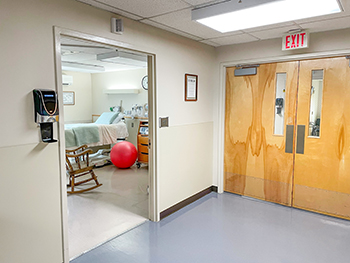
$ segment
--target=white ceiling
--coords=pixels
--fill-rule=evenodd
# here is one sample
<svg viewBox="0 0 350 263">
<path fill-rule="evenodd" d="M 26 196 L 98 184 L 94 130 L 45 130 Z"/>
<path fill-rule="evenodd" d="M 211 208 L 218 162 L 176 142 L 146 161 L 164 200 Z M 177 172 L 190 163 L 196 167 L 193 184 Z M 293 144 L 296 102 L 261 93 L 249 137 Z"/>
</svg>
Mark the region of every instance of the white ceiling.
<svg viewBox="0 0 350 263">
<path fill-rule="evenodd" d="M 341 13 L 294 21 L 267 26 L 227 33 L 221 33 L 191 20 L 191 10 L 197 7 L 215 3 L 224 2 L 228 0 L 76 0 L 119 15 L 172 32 L 215 47 L 219 46 L 250 42 L 280 37 L 284 34 L 293 29 L 307 29 L 310 33 L 317 32 L 348 28 L 350 27 L 350 0 L 340 0 L 345 11 Z M 250 0 L 241 0 L 245 2 Z"/>
<path fill-rule="evenodd" d="M 116 49 L 101 44 L 97 44 L 92 42 L 74 39 L 72 38 L 64 37 L 61 41 L 61 51 L 62 69 L 68 71 L 73 71 L 95 73 L 107 72 L 138 69 L 143 68 L 147 68 L 147 62 L 140 62 L 140 60 L 128 59 L 121 59 L 113 63 L 111 62 L 105 62 L 97 59 L 97 55 L 115 52 Z M 145 61 L 147 61 L 147 56 L 142 54 L 125 50 L 117 49 L 132 56 L 136 56 Z M 103 71 L 98 70 L 94 70 L 93 67 L 103 67 Z M 88 66 L 91 68 L 81 68 L 81 66 Z"/>
</svg>

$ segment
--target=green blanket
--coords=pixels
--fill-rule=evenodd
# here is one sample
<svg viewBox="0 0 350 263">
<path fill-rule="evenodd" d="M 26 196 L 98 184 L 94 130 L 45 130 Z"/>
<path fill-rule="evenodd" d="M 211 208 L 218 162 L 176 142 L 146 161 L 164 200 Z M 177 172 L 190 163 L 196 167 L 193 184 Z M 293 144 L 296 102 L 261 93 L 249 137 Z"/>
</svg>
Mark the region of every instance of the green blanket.
<svg viewBox="0 0 350 263">
<path fill-rule="evenodd" d="M 65 130 L 66 142 L 66 147 L 81 146 L 81 145 L 95 143 L 100 141 L 98 126 L 95 124 L 81 124 L 77 125 L 71 125 L 74 127 L 69 127 L 69 128 Z"/>
<path fill-rule="evenodd" d="M 99 136 L 98 126 L 94 124 L 90 124 L 86 125 L 77 127 L 74 127 L 73 130 L 76 140 L 76 142 L 78 146 L 86 144 L 94 143 L 99 142 L 100 139 Z"/>
<path fill-rule="evenodd" d="M 69 129 L 65 130 L 65 142 L 66 148 L 68 148 L 73 147 L 77 145 L 75 138 L 75 136 L 72 129 Z"/>
</svg>

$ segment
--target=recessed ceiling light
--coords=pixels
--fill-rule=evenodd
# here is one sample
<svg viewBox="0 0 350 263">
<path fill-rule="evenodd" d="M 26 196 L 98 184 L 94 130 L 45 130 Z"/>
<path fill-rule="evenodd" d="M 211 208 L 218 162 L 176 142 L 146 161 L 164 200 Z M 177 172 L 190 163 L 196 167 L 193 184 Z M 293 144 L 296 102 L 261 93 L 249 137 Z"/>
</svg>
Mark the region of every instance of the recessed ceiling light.
<svg viewBox="0 0 350 263">
<path fill-rule="evenodd" d="M 254 0 L 242 0 L 241 4 L 237 0 L 223 3 L 192 10 L 192 20 L 195 20 L 200 23 L 223 33 L 257 27 L 297 20 L 307 18 L 330 14 L 341 12 L 343 10 L 338 0 Z"/>
<path fill-rule="evenodd" d="M 142 55 L 136 54 L 120 51 L 113 51 L 115 52 L 110 52 L 97 55 L 97 60 L 104 62 L 114 63 L 124 65 L 128 65 L 140 67 L 147 67 L 147 57 L 146 55 Z"/>
</svg>

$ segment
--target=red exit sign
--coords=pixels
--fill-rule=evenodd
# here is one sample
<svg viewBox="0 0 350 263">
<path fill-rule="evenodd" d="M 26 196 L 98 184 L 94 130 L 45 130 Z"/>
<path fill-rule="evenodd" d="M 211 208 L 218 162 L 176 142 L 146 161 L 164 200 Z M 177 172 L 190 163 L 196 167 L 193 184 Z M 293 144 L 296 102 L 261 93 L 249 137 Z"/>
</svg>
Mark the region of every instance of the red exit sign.
<svg viewBox="0 0 350 263">
<path fill-rule="evenodd" d="M 283 36 L 282 45 L 282 50 L 291 50 L 295 49 L 306 48 L 308 47 L 308 43 L 309 35 L 307 31 L 303 31 L 301 32 L 290 34 Z"/>
</svg>

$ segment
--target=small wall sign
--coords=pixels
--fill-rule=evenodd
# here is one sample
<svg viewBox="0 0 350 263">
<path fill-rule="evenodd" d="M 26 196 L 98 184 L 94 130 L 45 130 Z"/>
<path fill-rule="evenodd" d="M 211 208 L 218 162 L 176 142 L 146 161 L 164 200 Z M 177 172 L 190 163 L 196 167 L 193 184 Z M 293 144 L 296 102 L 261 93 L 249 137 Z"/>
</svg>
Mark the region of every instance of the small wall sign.
<svg viewBox="0 0 350 263">
<path fill-rule="evenodd" d="M 189 74 L 185 74 L 185 101 L 197 101 L 198 83 L 198 75 Z"/>
<path fill-rule="evenodd" d="M 291 50 L 295 49 L 308 48 L 309 33 L 306 31 L 301 31 L 303 32 L 294 33 L 286 35 L 283 36 L 282 43 L 282 50 Z"/>
<path fill-rule="evenodd" d="M 63 104 L 66 105 L 75 105 L 75 93 L 72 91 L 63 91 Z"/>
</svg>

